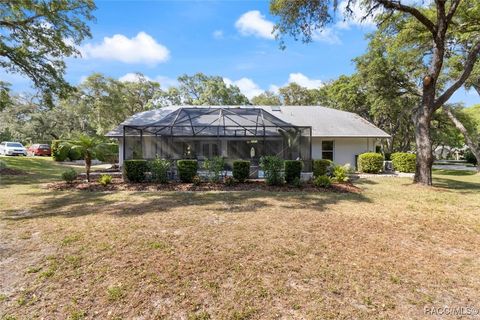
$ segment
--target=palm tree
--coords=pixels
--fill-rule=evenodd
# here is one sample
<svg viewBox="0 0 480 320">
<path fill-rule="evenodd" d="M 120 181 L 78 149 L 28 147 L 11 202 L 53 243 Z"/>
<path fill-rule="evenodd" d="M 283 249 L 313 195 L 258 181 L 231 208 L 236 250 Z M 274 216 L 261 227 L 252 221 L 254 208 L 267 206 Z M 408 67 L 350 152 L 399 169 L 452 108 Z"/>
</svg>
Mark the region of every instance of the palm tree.
<svg viewBox="0 0 480 320">
<path fill-rule="evenodd" d="M 97 138 L 88 136 L 81 133 L 76 139 L 68 141 L 67 143 L 71 148 L 76 150 L 80 152 L 85 162 L 85 165 L 87 181 L 90 182 L 90 173 L 91 163 L 93 159 L 102 153 L 102 147 L 105 147 L 105 143 Z"/>
</svg>

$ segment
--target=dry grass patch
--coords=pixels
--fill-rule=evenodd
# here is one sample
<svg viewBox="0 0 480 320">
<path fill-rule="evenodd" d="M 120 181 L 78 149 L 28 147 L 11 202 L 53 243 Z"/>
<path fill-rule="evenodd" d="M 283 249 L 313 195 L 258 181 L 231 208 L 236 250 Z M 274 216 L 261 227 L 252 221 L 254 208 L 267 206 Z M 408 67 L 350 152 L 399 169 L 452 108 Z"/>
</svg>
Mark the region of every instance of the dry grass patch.
<svg viewBox="0 0 480 320">
<path fill-rule="evenodd" d="M 336 319 L 340 318 L 393 319 L 432 318 L 423 314 L 426 306 L 480 306 L 480 190 L 480 176 L 453 176 L 445 174 L 436 176 L 437 187 L 433 189 L 412 186 L 407 179 L 375 179 L 358 181 L 361 194 L 336 193 L 206 192 L 185 193 L 163 192 L 49 192 L 39 189 L 16 192 L 15 196 L 21 205 L 6 208 L 0 221 L 1 239 L 0 279 L 1 315 L 11 315 L 21 318 L 113 318 L 254 319 Z"/>
</svg>

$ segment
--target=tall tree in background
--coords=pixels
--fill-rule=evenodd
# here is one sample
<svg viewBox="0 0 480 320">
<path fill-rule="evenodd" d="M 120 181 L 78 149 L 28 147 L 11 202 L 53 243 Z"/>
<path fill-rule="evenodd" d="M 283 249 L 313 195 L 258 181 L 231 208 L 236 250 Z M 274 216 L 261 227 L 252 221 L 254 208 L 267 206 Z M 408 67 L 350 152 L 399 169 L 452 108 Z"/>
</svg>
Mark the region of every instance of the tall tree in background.
<svg viewBox="0 0 480 320">
<path fill-rule="evenodd" d="M 75 46 L 80 44 L 83 39 L 91 36 L 86 22 L 93 19 L 91 13 L 95 6 L 92 0 L 24 0 L 20 1 L 0 1 L 0 65 L 6 72 L 19 73 L 31 79 L 35 87 L 49 95 L 62 93 L 70 87 L 64 79 L 65 65 L 63 58 L 80 54 Z"/>
<path fill-rule="evenodd" d="M 382 19 L 396 19 L 396 23 L 389 26 L 384 32 L 397 39 L 397 49 L 415 53 L 422 57 L 417 70 L 422 70 L 418 80 L 421 97 L 420 102 L 414 109 L 412 118 L 415 128 L 415 138 L 417 150 L 417 163 L 414 181 L 421 184 L 432 185 L 432 169 L 433 159 L 431 137 L 431 123 L 434 113 L 447 103 L 452 95 L 469 80 L 479 58 L 480 48 L 480 31 L 478 27 L 478 19 L 480 11 L 480 3 L 476 0 L 437 0 L 424 8 L 421 3 L 408 5 L 396 0 L 347 0 L 347 8 L 356 2 L 360 3 L 366 9 L 367 15 L 372 15 L 375 10 L 383 10 Z M 296 37 L 300 34 L 307 43 L 312 40 L 312 36 L 316 30 L 324 28 L 332 19 L 332 10 L 337 4 L 337 0 L 296 1 L 282 0 L 271 0 L 270 8 L 272 13 L 280 18 L 275 27 L 279 37 L 286 34 Z M 449 73 L 447 60 L 452 60 L 455 56 L 461 65 L 460 71 L 456 77 L 446 77 Z"/>
</svg>

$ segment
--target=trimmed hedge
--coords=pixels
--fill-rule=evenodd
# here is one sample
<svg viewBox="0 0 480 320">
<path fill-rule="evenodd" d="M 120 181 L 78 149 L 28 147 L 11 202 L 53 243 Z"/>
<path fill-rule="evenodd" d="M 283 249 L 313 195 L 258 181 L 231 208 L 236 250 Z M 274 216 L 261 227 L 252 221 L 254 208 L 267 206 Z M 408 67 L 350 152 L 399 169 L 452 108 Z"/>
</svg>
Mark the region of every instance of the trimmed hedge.
<svg viewBox="0 0 480 320">
<path fill-rule="evenodd" d="M 416 166 L 416 156 L 415 154 L 407 153 L 402 153 L 398 152 L 400 153 L 393 153 L 391 156 L 393 166 L 394 170 L 401 172 L 404 172 L 411 173 L 415 172 Z"/>
<path fill-rule="evenodd" d="M 301 172 L 303 164 L 302 161 L 298 160 L 287 160 L 284 162 L 285 170 L 285 181 L 289 184 L 293 184 L 293 183 L 297 178 L 299 180 L 301 176 Z"/>
<path fill-rule="evenodd" d="M 51 151 L 52 157 L 54 161 L 64 161 L 69 157 L 70 147 L 67 145 L 65 145 L 66 141 L 62 140 L 53 140 L 51 146 Z"/>
<path fill-rule="evenodd" d="M 68 154 L 68 158 L 72 161 L 80 160 L 83 159 L 83 156 L 79 150 L 75 148 L 69 148 Z"/>
<path fill-rule="evenodd" d="M 169 160 L 161 159 L 157 159 L 149 161 L 149 166 L 151 174 L 151 177 L 152 181 L 160 183 L 167 183 L 168 181 L 168 172 L 171 166 L 171 162 Z"/>
<path fill-rule="evenodd" d="M 477 164 L 477 160 L 475 156 L 471 150 L 470 149 L 466 151 L 464 155 L 464 158 L 466 162 L 476 166 Z"/>
<path fill-rule="evenodd" d="M 128 181 L 133 182 L 141 182 L 145 180 L 146 176 L 145 175 L 145 171 L 146 173 L 149 169 L 147 160 L 136 159 L 134 160 L 125 160 L 124 163 L 124 175 Z"/>
<path fill-rule="evenodd" d="M 371 153 L 364 153 L 359 155 L 358 160 L 358 168 L 360 172 L 369 173 L 378 173 L 382 171 L 383 169 L 383 157 L 381 154 L 377 153 L 369 152 Z"/>
<path fill-rule="evenodd" d="M 246 181 L 249 177 L 250 171 L 250 161 L 244 160 L 237 160 L 233 162 L 233 178 L 241 183 Z"/>
<path fill-rule="evenodd" d="M 327 175 L 328 171 L 328 167 L 333 163 L 329 160 L 325 159 L 318 159 L 313 161 L 313 171 L 314 177 L 324 176 Z"/>
<path fill-rule="evenodd" d="M 181 181 L 186 183 L 190 183 L 194 180 L 193 179 L 197 174 L 198 168 L 198 164 L 197 160 L 177 160 L 177 165 L 179 177 Z"/>
<path fill-rule="evenodd" d="M 96 157 L 99 161 L 107 163 L 114 163 L 118 162 L 119 154 L 119 147 L 117 143 L 106 143 L 102 149 L 98 151 Z"/>
</svg>

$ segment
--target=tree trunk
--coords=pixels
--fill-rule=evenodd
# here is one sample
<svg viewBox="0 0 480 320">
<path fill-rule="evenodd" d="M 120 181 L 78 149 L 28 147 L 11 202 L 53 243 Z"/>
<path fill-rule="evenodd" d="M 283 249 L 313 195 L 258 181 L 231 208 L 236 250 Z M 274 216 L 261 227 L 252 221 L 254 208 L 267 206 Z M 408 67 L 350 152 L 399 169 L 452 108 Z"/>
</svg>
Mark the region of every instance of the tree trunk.
<svg viewBox="0 0 480 320">
<path fill-rule="evenodd" d="M 430 124 L 431 116 L 426 109 L 422 107 L 414 113 L 413 119 L 415 126 L 415 138 L 417 150 L 416 155 L 416 170 L 414 178 L 414 182 L 420 184 L 430 186 L 432 185 L 432 167 L 433 161 L 432 146 L 430 134 Z"/>
<path fill-rule="evenodd" d="M 480 172 L 480 145 L 479 143 L 474 141 L 474 140 L 468 132 L 468 131 L 458 118 L 457 118 L 449 107 L 445 106 L 443 108 L 450 120 L 452 121 L 455 126 L 462 134 L 464 136 L 465 142 L 472 152 L 477 160 L 477 171 Z"/>
<path fill-rule="evenodd" d="M 85 164 L 86 172 L 87 182 L 90 182 L 90 174 L 91 162 L 91 158 L 89 157 L 85 157 Z"/>
</svg>

